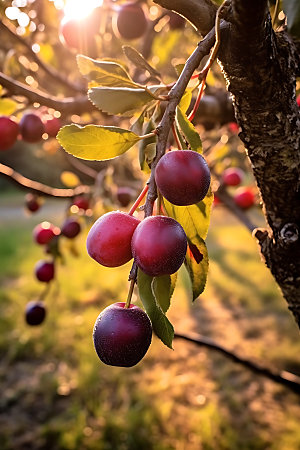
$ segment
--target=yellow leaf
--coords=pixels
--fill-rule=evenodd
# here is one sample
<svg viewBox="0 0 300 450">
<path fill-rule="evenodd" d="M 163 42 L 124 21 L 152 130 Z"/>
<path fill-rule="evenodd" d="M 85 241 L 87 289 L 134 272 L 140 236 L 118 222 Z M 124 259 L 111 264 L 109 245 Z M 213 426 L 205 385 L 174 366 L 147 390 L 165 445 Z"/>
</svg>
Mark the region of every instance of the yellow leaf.
<svg viewBox="0 0 300 450">
<path fill-rule="evenodd" d="M 77 175 L 70 171 L 65 171 L 61 173 L 60 178 L 63 184 L 67 187 L 71 188 L 75 187 L 80 184 L 80 181 Z"/>
</svg>

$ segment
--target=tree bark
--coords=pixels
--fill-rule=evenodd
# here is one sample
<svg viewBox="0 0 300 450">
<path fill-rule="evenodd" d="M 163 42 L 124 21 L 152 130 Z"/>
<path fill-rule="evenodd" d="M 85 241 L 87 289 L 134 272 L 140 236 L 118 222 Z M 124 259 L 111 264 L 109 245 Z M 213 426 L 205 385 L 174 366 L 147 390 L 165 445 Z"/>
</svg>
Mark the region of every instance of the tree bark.
<svg viewBox="0 0 300 450">
<path fill-rule="evenodd" d="M 276 33 L 272 29 L 267 0 L 232 0 L 230 9 L 226 19 L 230 24 L 221 35 L 221 44 L 218 55 L 227 82 L 227 86 L 233 97 L 236 119 L 242 130 L 240 137 L 244 143 L 253 168 L 253 172 L 259 188 L 267 222 L 269 226 L 268 231 L 257 230 L 254 234 L 258 241 L 267 266 L 271 271 L 300 327 L 300 165 L 300 116 L 295 94 L 296 80 L 300 70 L 299 41 L 295 41 L 284 31 Z M 178 0 L 186 9 L 193 6 L 193 0 Z M 181 12 L 180 8 L 173 7 L 177 12 Z M 164 5 L 165 1 L 156 1 Z"/>
</svg>

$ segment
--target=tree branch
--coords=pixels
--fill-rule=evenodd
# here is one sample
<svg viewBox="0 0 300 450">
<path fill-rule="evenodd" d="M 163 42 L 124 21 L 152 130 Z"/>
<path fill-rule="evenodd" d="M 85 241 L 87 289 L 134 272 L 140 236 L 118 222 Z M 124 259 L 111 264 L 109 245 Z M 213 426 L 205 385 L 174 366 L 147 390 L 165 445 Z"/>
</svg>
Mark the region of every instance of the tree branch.
<svg viewBox="0 0 300 450">
<path fill-rule="evenodd" d="M 226 348 L 220 345 L 211 339 L 204 336 L 188 333 L 190 334 L 182 333 L 175 333 L 173 338 L 179 338 L 216 351 L 222 354 L 236 363 L 240 364 L 249 369 L 255 373 L 262 375 L 270 379 L 275 382 L 283 385 L 287 387 L 297 394 L 300 394 L 300 378 L 296 375 L 289 372 L 285 371 L 278 372 L 270 369 L 245 358 Z"/>
<path fill-rule="evenodd" d="M 59 72 L 57 70 L 43 62 L 39 57 L 32 49 L 30 45 L 20 36 L 16 33 L 14 29 L 11 25 L 7 23 L 5 24 L 2 19 L 0 22 L 0 32 L 4 31 L 11 36 L 17 41 L 24 47 L 26 48 L 28 53 L 32 59 L 36 62 L 41 69 L 57 82 L 61 83 L 64 86 L 70 90 L 70 89 L 74 92 L 78 92 L 83 93 L 87 90 L 82 88 L 84 87 L 78 85 L 74 83 L 69 80 Z"/>
<path fill-rule="evenodd" d="M 237 120 L 242 130 L 240 137 L 245 145 L 262 198 L 266 217 L 271 229 L 268 236 L 264 235 L 259 241 L 266 262 L 282 291 L 299 325 L 300 325 L 300 212 L 299 191 L 300 167 L 300 116 L 295 94 L 296 76 L 299 71 L 300 57 L 294 42 L 285 32 L 273 33 L 271 21 L 267 8 L 267 1 L 256 0 L 251 2 L 244 0 L 233 0 L 233 10 L 231 20 L 231 30 L 222 42 L 219 55 L 228 84 L 228 88 L 232 94 Z"/>
<path fill-rule="evenodd" d="M 35 181 L 25 177 L 11 168 L 1 163 L 0 164 L 0 175 L 4 175 L 17 184 L 18 186 L 45 196 L 60 198 L 71 198 L 78 195 L 85 194 L 89 194 L 91 191 L 91 187 L 86 185 L 80 185 L 73 189 L 55 188 L 49 186 Z"/>
<path fill-rule="evenodd" d="M 0 71 L 0 84 L 4 87 L 13 95 L 20 95 L 26 97 L 29 101 L 32 104 L 36 102 L 40 104 L 59 111 L 64 115 L 73 114 L 81 114 L 87 112 L 95 111 L 96 109 L 89 100 L 87 96 L 68 97 L 62 100 L 62 99 L 52 96 L 46 94 L 41 91 L 37 90 L 33 90 L 28 87 L 24 84 L 19 82 L 4 74 Z"/>
<path fill-rule="evenodd" d="M 156 151 L 156 156 L 151 165 L 151 174 L 149 184 L 149 190 L 145 206 L 145 216 L 148 216 L 152 214 L 153 204 L 157 196 L 157 192 L 154 175 L 156 165 L 165 152 L 168 138 L 171 127 L 174 121 L 176 109 L 193 73 L 199 65 L 203 57 L 208 54 L 215 41 L 215 33 L 214 28 L 199 44 L 187 61 L 183 70 L 177 81 L 169 93 L 168 98 L 169 100 L 163 117 L 157 129 L 157 133 L 158 137 Z M 221 25 L 221 30 L 225 30 L 227 26 L 224 20 Z"/>
</svg>

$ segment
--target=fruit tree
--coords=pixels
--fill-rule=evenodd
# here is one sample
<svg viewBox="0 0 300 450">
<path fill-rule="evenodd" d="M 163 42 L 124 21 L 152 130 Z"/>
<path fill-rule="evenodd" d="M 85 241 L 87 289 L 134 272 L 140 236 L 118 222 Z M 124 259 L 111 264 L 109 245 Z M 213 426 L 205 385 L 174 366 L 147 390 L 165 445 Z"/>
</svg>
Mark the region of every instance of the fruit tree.
<svg viewBox="0 0 300 450">
<path fill-rule="evenodd" d="M 87 251 L 94 260 L 107 267 L 117 267 L 132 260 L 128 298 L 105 309 L 95 322 L 94 339 L 96 351 L 102 361 L 110 365 L 133 366 L 144 356 L 151 342 L 152 329 L 167 346 L 172 347 L 173 327 L 166 316 L 180 267 L 184 264 L 190 277 L 193 301 L 201 294 L 205 287 L 209 258 L 205 243 L 213 200 L 222 202 L 249 228 L 295 319 L 300 327 L 300 117 L 297 95 L 300 73 L 300 5 L 291 0 L 229 0 L 214 2 L 210 0 L 146 0 L 128 1 L 98 0 L 82 2 L 73 0 L 40 2 L 24 0 L 23 4 L 4 0 L 0 6 L 1 15 L 0 72 L 1 97 L 0 102 L 0 171 L 28 191 L 25 202 L 27 208 L 32 214 L 42 206 L 41 196 L 71 198 L 70 208 L 60 228 L 46 221 L 36 226 L 33 233 L 36 243 L 44 247 L 48 255 L 35 266 L 35 275 L 40 282 L 49 283 L 55 277 L 61 239 L 74 239 L 81 231 L 83 221 L 94 214 L 94 222 L 87 237 Z M 54 188 L 21 175 L 9 161 L 9 150 L 21 142 L 25 145 L 35 145 L 66 154 L 70 165 L 67 188 Z M 41 323 L 46 315 L 43 301 L 27 306 L 26 319 L 31 326 Z M 266 228 L 256 228 L 246 211 L 253 207 L 259 208 L 259 201 L 266 219 Z M 131 304 L 131 296 L 136 284 L 145 311 Z M 77 183 L 78 173 L 93 179 L 94 184 Z M 96 216 L 98 198 L 102 199 L 101 215 Z M 253 176 L 258 187 L 248 185 Z M 127 211 L 113 211 L 112 204 Z M 243 142 L 252 170 L 244 155 Z"/>
</svg>

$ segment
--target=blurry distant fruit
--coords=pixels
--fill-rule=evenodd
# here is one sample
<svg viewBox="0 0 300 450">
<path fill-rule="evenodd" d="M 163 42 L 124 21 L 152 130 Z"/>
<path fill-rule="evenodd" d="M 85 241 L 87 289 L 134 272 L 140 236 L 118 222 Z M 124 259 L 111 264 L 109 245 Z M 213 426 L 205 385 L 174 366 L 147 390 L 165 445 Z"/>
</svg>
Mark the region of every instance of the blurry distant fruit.
<svg viewBox="0 0 300 450">
<path fill-rule="evenodd" d="M 118 15 L 116 25 L 119 33 L 122 38 L 129 40 L 137 39 L 143 36 L 147 28 L 147 20 L 143 8 L 139 4 L 131 2 L 133 3 L 129 3 L 121 5 Z"/>
<path fill-rule="evenodd" d="M 243 209 L 247 209 L 253 206 L 255 202 L 255 196 L 251 188 L 247 187 L 241 187 L 236 190 L 234 197 L 234 200 L 236 204 L 237 205 L 241 208 Z"/>
<path fill-rule="evenodd" d="M 223 172 L 222 177 L 222 182 L 227 186 L 235 186 L 239 185 L 242 181 L 244 174 L 242 170 L 238 168 L 228 168 Z"/>
<path fill-rule="evenodd" d="M 81 226 L 79 222 L 75 218 L 69 217 L 71 218 L 67 218 L 63 224 L 61 230 L 61 234 L 66 237 L 70 239 L 72 239 L 76 237 L 80 232 L 81 230 Z"/>
<path fill-rule="evenodd" d="M 39 260 L 41 261 L 38 261 L 35 267 L 35 274 L 37 279 L 42 282 L 49 282 L 54 278 L 55 272 L 55 268 L 54 263 L 55 262 L 51 261 Z"/>
<path fill-rule="evenodd" d="M 79 197 L 75 197 L 73 201 L 73 205 L 77 206 L 80 209 L 85 210 L 89 209 L 90 205 L 90 201 L 88 197 L 84 196 L 77 196 Z"/>
<path fill-rule="evenodd" d="M 81 19 L 63 19 L 60 26 L 60 40 L 70 48 L 77 49 L 85 48 L 84 47 L 90 44 L 98 30 L 100 25 L 100 18 L 101 8 L 95 8 L 88 16 Z"/>
<path fill-rule="evenodd" d="M 46 315 L 46 311 L 45 307 L 43 303 L 39 301 L 32 301 L 27 304 L 25 312 L 25 319 L 27 323 L 28 324 L 32 326 L 40 325 L 44 320 Z"/>
<path fill-rule="evenodd" d="M 62 42 L 66 44 L 68 47 L 76 49 L 80 47 L 80 36 L 82 35 L 82 31 L 81 26 L 79 21 L 73 19 L 73 20 L 62 21 L 60 28 L 60 34 Z"/>
<path fill-rule="evenodd" d="M 25 197 L 25 206 L 29 212 L 35 212 L 39 210 L 41 205 L 39 198 L 37 195 L 31 193 L 27 193 Z"/>
<path fill-rule="evenodd" d="M 62 123 L 60 119 L 55 117 L 49 119 L 44 122 L 45 130 L 49 137 L 56 137 L 57 134 L 59 130 L 62 126 Z"/>
<path fill-rule="evenodd" d="M 18 136 L 19 130 L 19 125 L 14 121 L 8 117 L 6 116 L 1 116 L 0 119 L 0 150 L 6 150 L 12 147 L 16 141 Z"/>
<path fill-rule="evenodd" d="M 60 233 L 60 229 L 52 224 L 48 222 L 42 222 L 35 227 L 33 231 L 33 237 L 37 244 L 44 245 L 49 243 L 54 237 L 59 235 Z"/>
<path fill-rule="evenodd" d="M 130 188 L 126 187 L 119 187 L 117 191 L 117 199 L 120 205 L 124 207 L 128 206 L 129 204 L 132 200 L 133 195 L 133 191 Z"/>
<path fill-rule="evenodd" d="M 220 205 L 222 203 L 218 196 L 215 194 L 214 193 L 214 197 L 213 204 L 215 206 Z"/>
<path fill-rule="evenodd" d="M 230 122 L 228 125 L 228 127 L 231 132 L 231 133 L 236 134 L 238 134 L 239 130 L 239 127 L 237 123 L 235 122 Z"/>
<path fill-rule="evenodd" d="M 44 132 L 45 132 L 45 128 L 43 123 L 39 116 L 32 113 L 28 113 L 23 116 L 20 121 L 20 130 L 23 140 L 30 143 L 36 143 L 40 141 Z"/>
</svg>

